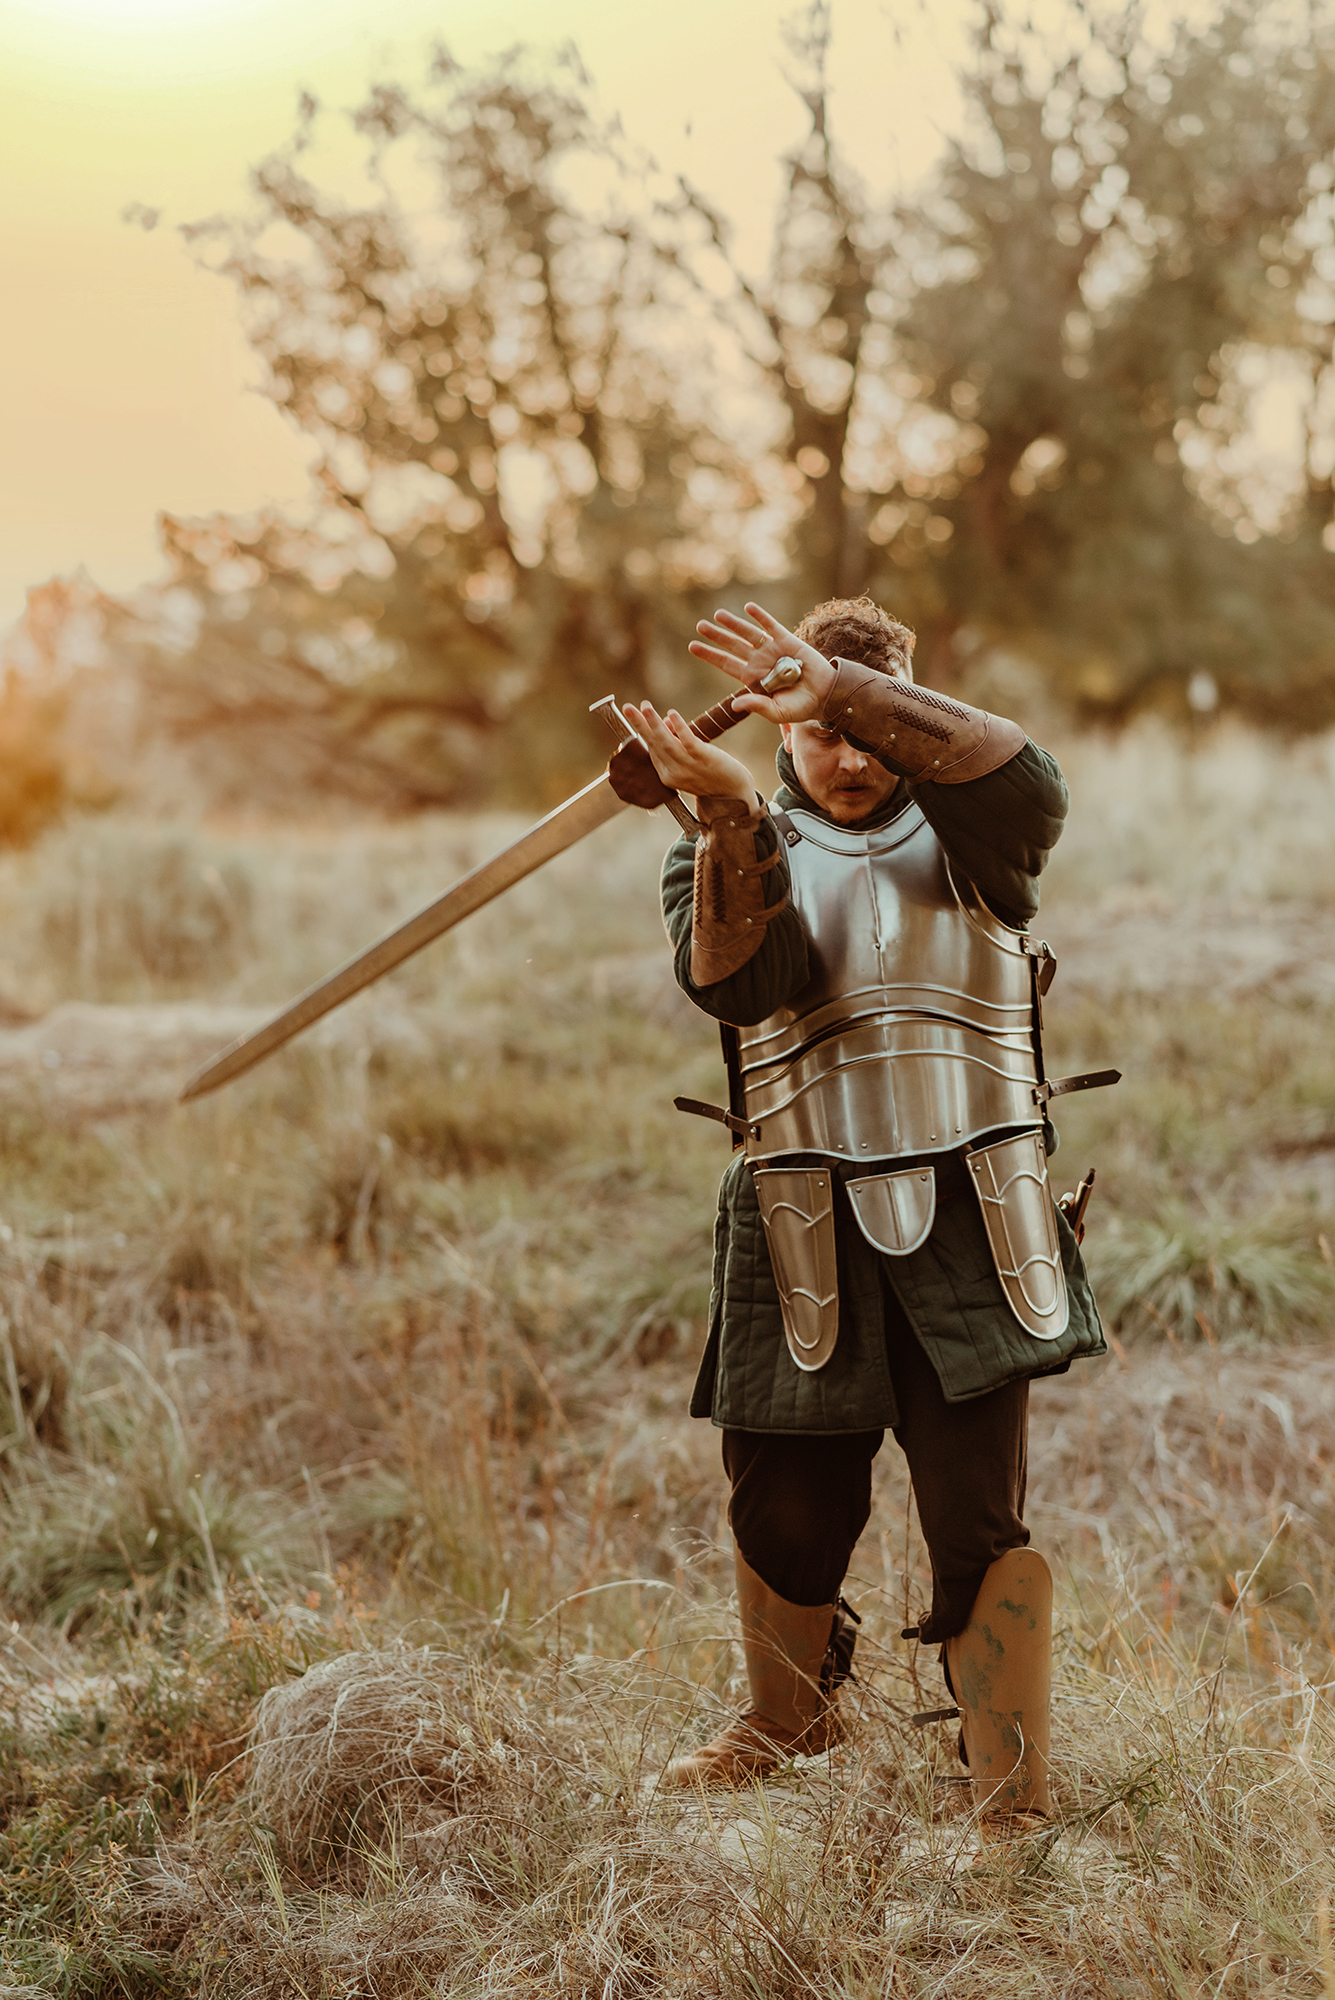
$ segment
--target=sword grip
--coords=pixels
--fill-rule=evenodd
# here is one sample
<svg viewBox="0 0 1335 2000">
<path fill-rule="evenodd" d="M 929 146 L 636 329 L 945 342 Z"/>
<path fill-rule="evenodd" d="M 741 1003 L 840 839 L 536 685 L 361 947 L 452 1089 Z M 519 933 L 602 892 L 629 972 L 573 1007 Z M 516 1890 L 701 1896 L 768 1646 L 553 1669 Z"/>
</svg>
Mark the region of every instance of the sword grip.
<svg viewBox="0 0 1335 2000">
<path fill-rule="evenodd" d="M 1076 1238 L 1078 1244 L 1082 1242 L 1085 1234 L 1085 1217 L 1092 1194 L 1097 1171 L 1092 1167 L 1074 1191 L 1063 1196 L 1057 1204 L 1064 1215 Z"/>
<path fill-rule="evenodd" d="M 710 742 L 745 719 L 749 711 L 738 711 L 735 705 L 738 696 L 729 696 L 691 722 L 692 730 L 705 741 Z M 760 682 L 760 690 L 767 694 L 774 694 L 793 684 L 801 678 L 801 663 L 794 659 L 782 659 Z M 738 695 L 751 691 L 740 688 Z"/>
<path fill-rule="evenodd" d="M 691 727 L 694 733 L 707 743 L 713 741 L 745 719 L 744 714 L 739 714 L 734 707 L 735 697 L 727 697 L 691 721 Z"/>
</svg>

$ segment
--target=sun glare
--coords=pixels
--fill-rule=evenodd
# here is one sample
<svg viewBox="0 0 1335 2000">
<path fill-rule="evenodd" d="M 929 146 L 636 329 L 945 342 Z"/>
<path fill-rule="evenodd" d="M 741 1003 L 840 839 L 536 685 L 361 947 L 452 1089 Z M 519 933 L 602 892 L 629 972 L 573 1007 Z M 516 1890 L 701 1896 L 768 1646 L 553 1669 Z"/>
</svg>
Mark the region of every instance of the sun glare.
<svg viewBox="0 0 1335 2000">
<path fill-rule="evenodd" d="M 116 32 L 165 27 L 177 30 L 188 24 L 250 15 L 260 11 L 256 0 L 16 0 L 11 0 L 7 12 L 38 17 L 48 26 L 58 23 L 82 27 L 96 27 Z"/>
</svg>

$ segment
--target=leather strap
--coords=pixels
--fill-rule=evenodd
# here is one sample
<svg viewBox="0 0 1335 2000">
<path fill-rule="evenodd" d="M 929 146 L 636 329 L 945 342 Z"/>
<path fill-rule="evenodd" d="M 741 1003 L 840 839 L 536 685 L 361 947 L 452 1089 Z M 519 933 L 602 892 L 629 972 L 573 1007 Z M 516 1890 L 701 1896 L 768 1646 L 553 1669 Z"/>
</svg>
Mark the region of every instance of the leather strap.
<svg viewBox="0 0 1335 2000">
<path fill-rule="evenodd" d="M 1122 1080 L 1122 1072 L 1113 1068 L 1095 1072 L 1073 1075 L 1053 1080 L 1047 1080 L 1035 1087 L 1033 1093 L 1034 1103 L 1044 1105 L 1052 1098 L 1077 1092 L 1114 1085 Z"/>
<path fill-rule="evenodd" d="M 742 968 L 760 947 L 770 921 L 786 907 L 787 891 L 774 904 L 766 905 L 763 879 L 779 862 L 779 849 L 757 861 L 754 837 L 767 812 L 762 800 L 754 811 L 739 799 L 702 797 L 696 801 L 703 831 L 696 847 L 690 974 L 697 987 L 716 985 Z"/>
<path fill-rule="evenodd" d="M 674 1108 L 681 1112 L 707 1118 L 723 1124 L 739 1139 L 745 1139 L 748 1121 L 728 1109 L 683 1096 L 678 1096 L 673 1099 Z"/>
</svg>

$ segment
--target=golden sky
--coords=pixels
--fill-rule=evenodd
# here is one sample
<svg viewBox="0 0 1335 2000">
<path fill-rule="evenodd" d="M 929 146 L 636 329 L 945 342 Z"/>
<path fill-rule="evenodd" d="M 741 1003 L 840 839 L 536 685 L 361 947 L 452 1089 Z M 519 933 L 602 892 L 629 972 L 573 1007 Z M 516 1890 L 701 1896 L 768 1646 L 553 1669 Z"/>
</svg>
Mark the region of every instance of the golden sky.
<svg viewBox="0 0 1335 2000">
<path fill-rule="evenodd" d="M 102 588 L 122 592 L 157 574 L 156 513 L 246 509 L 303 494 L 307 447 L 251 386 L 257 379 L 226 284 L 196 269 L 173 226 L 244 203 L 247 169 L 289 135 L 298 92 L 308 88 L 331 112 L 356 102 L 368 80 L 393 74 L 414 80 L 433 40 L 470 62 L 521 41 L 550 49 L 573 39 L 593 76 L 600 104 L 668 168 L 687 173 L 739 221 L 752 257 L 761 256 L 779 152 L 802 132 L 803 114 L 785 80 L 781 23 L 795 11 L 778 0 L 676 0 L 661 9 L 604 0 L 0 0 L 0 216 L 5 302 L 0 328 L 0 632 L 21 612 L 25 588 L 85 564 Z M 963 0 L 835 0 L 834 99 L 840 137 L 873 186 L 912 180 L 956 117 L 949 61 L 960 53 Z M 121 219 L 132 203 L 163 211 L 163 224 L 150 233 Z"/>
</svg>

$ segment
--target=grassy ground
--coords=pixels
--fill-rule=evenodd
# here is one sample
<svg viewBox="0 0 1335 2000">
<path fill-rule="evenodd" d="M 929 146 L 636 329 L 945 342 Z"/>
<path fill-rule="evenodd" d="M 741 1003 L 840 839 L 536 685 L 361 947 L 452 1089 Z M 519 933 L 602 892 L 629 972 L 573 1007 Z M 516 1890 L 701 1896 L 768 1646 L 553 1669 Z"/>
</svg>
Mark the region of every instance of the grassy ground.
<svg viewBox="0 0 1335 2000">
<path fill-rule="evenodd" d="M 0 1573 L 5 1809 L 0 1845 L 0 1985 L 73 1994 L 883 1995 L 1335 1993 L 1330 1927 L 1335 1361 L 1330 1345 L 1335 1136 L 1330 986 L 1318 975 L 1335 905 L 1331 751 L 1218 739 L 1190 754 L 1148 734 L 1065 756 L 1079 805 L 1052 868 L 1043 922 L 1064 960 L 1048 1009 L 1052 1069 L 1117 1061 L 1128 1081 L 1063 1108 L 1058 1178 L 1100 1168 L 1088 1247 L 1117 1353 L 1035 1389 L 1031 1519 L 1058 1572 L 1060 1828 L 1011 1852 L 978 1851 L 945 1732 L 907 1722 L 942 1699 L 937 1664 L 897 1638 L 925 1596 L 925 1563 L 892 1447 L 853 1579 L 864 1622 L 861 1732 L 849 1756 L 708 1814 L 655 1796 L 650 1776 L 675 1741 L 704 1735 L 738 1692 L 716 1437 L 682 1414 L 705 1315 L 718 1130 L 671 1112 L 673 1094 L 717 1095 L 717 1042 L 671 987 L 653 891 L 664 826 L 619 821 L 360 1001 L 337 1044 L 297 1047 L 220 1096 L 184 1109 L 78 1114 L 29 1067 L 0 1072 Z M 71 1001 L 260 1003 L 282 1000 L 506 837 L 502 821 L 302 834 L 147 827 L 110 819 L 69 827 L 0 871 L 4 988 L 14 1017 Z"/>
</svg>

